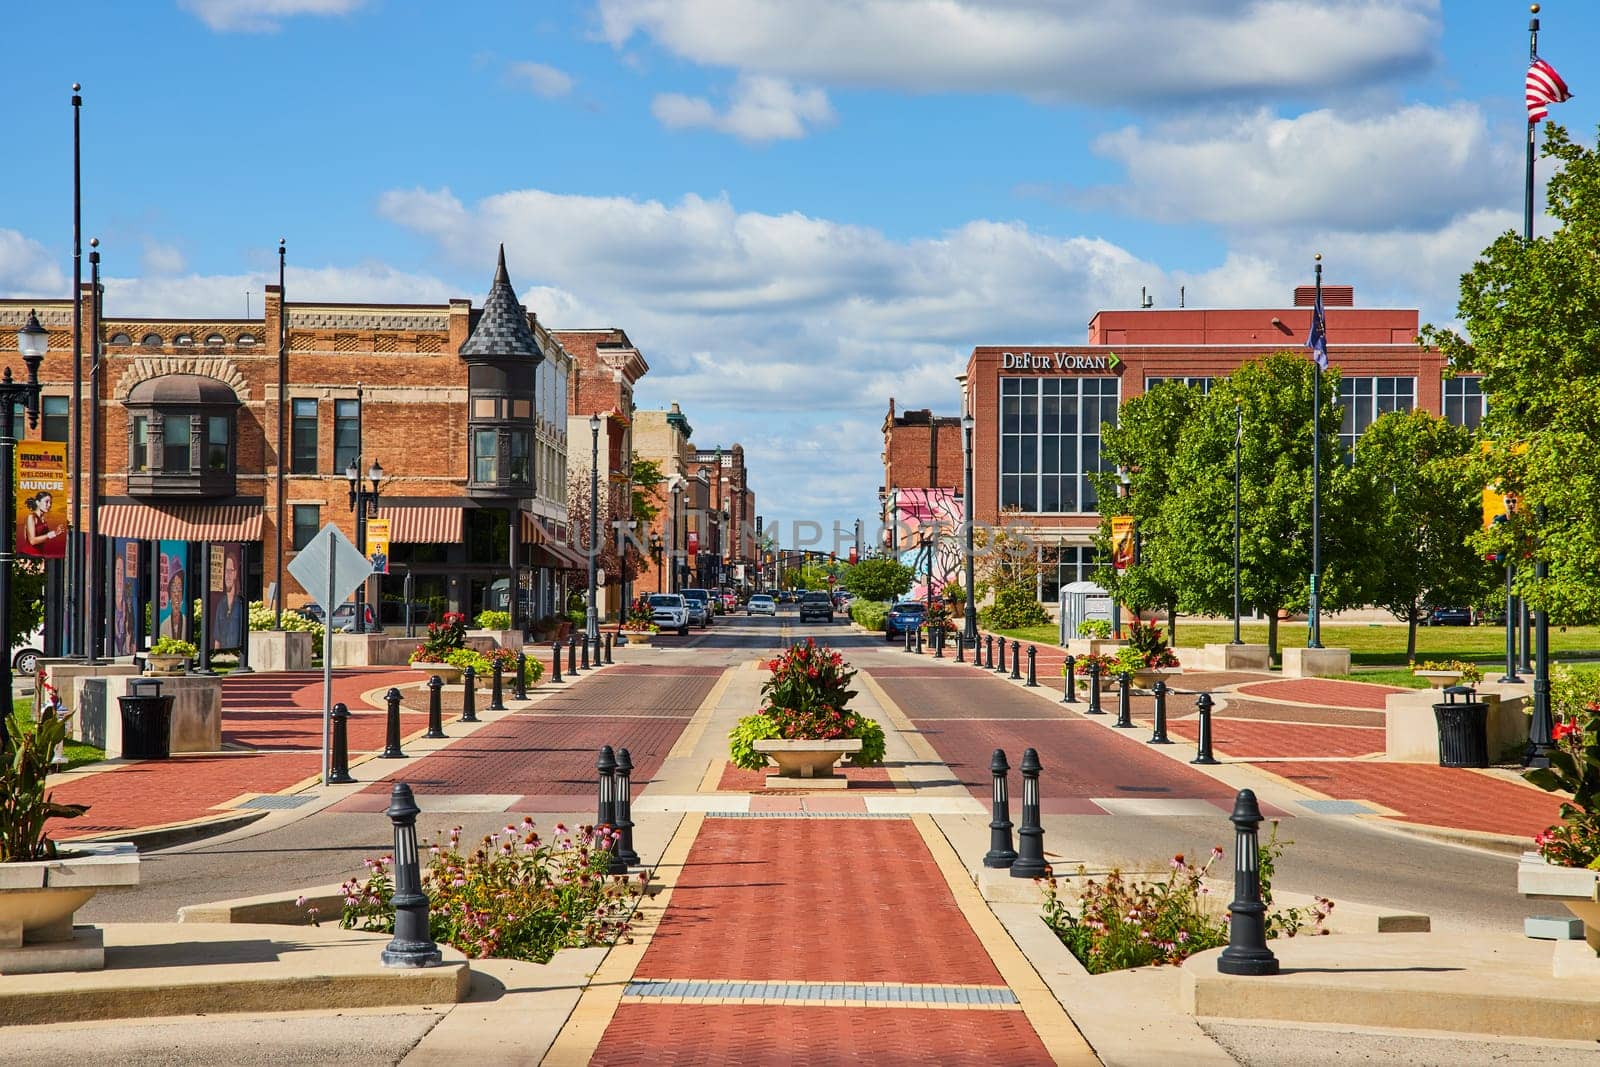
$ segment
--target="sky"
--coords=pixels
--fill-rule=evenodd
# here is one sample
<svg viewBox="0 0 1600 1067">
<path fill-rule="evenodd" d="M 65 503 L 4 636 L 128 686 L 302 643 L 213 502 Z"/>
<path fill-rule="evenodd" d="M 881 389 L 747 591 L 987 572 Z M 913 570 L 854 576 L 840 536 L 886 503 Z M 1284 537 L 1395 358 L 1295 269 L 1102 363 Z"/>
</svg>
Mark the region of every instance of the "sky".
<svg viewBox="0 0 1600 1067">
<path fill-rule="evenodd" d="M 1187 306 L 1285 306 L 1321 251 L 1329 283 L 1354 284 L 1358 305 L 1420 308 L 1425 322 L 1453 322 L 1458 277 L 1500 232 L 1521 227 L 1528 5 L 1504 0 L 473 0 L 86 0 L 15 5 L 1 77 L 9 155 L 0 179 L 0 295 L 66 298 L 71 291 L 71 83 L 83 82 L 84 234 L 101 238 L 109 315 L 259 315 L 262 286 L 276 280 L 276 241 L 288 239 L 290 301 L 482 302 L 501 241 L 521 300 L 552 328 L 622 327 L 652 367 L 635 392 L 639 408 L 684 406 L 698 447 L 743 443 L 760 511 L 771 525 L 875 516 L 886 404 L 960 414 L 956 379 L 975 345 L 1080 345 L 1097 309 L 1135 306 L 1147 288 L 1157 307 Z M 1575 92 L 1550 115 L 1588 145 L 1600 120 L 1600 81 L 1581 57 L 1600 54 L 1600 6 L 1590 0 L 1544 3 L 1540 51 Z"/>
</svg>

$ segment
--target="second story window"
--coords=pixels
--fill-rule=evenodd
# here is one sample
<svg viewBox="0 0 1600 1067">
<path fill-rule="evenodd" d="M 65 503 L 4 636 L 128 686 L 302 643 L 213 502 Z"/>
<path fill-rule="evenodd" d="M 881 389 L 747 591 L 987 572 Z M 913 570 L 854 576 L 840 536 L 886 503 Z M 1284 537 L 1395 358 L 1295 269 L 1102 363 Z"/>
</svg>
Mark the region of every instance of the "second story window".
<svg viewBox="0 0 1600 1067">
<path fill-rule="evenodd" d="M 200 375 L 170 374 L 142 382 L 132 388 L 124 402 L 128 412 L 128 493 L 138 496 L 185 497 L 232 496 L 235 486 L 235 421 L 240 404 L 232 389 L 219 380 Z"/>
<path fill-rule="evenodd" d="M 187 417 L 169 416 L 163 420 L 161 470 L 166 473 L 189 473 L 191 468 L 191 440 L 192 434 L 190 421 Z"/>
<path fill-rule="evenodd" d="M 1485 397 L 1481 388 L 1481 378 L 1458 376 L 1443 381 L 1444 416 L 1451 424 L 1473 430 L 1477 429 L 1486 410 Z"/>
<path fill-rule="evenodd" d="M 293 399 L 292 404 L 291 474 L 317 474 L 318 428 L 317 400 L 313 399 Z"/>
<path fill-rule="evenodd" d="M 505 369 L 480 365 L 472 367 L 469 382 L 469 487 L 483 495 L 528 496 L 535 485 L 534 458 L 535 413 L 532 392 L 534 374 L 530 368 Z"/>
<path fill-rule="evenodd" d="M 499 447 L 498 434 L 492 430 L 478 430 L 473 433 L 473 481 L 483 483 L 499 482 Z"/>
<path fill-rule="evenodd" d="M 41 439 L 47 441 L 59 441 L 64 442 L 68 440 L 70 429 L 70 398 L 63 396 L 46 396 L 41 398 Z"/>
<path fill-rule="evenodd" d="M 334 461 L 333 472 L 342 475 L 349 466 L 357 461 L 360 451 L 360 401 L 353 399 L 334 400 Z"/>
</svg>

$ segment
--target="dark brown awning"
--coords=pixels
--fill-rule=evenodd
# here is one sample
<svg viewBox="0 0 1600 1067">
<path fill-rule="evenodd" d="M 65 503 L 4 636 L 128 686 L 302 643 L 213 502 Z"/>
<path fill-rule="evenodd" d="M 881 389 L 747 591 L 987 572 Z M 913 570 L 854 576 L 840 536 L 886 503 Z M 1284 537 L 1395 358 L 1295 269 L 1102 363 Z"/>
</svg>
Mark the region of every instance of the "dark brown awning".
<svg viewBox="0 0 1600 1067">
<path fill-rule="evenodd" d="M 263 514 L 260 505 L 223 505 L 187 504 L 160 506 L 137 504 L 111 504 L 102 506 L 99 513 L 99 531 L 102 536 L 151 540 L 178 540 L 204 542 L 259 542 L 262 536 Z"/>
</svg>

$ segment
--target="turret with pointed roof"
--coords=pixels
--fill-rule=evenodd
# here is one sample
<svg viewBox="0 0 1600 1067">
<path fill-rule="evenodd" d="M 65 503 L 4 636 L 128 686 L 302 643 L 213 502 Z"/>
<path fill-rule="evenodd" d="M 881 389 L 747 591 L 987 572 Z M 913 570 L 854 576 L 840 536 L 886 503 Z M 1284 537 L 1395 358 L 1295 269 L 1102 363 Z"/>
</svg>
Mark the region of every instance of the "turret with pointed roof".
<svg viewBox="0 0 1600 1067">
<path fill-rule="evenodd" d="M 472 332 L 459 351 L 463 359 L 501 360 L 526 359 L 536 363 L 542 361 L 543 354 L 528 321 L 526 310 L 519 302 L 508 276 L 503 245 L 501 243 L 495 277 Z"/>
</svg>

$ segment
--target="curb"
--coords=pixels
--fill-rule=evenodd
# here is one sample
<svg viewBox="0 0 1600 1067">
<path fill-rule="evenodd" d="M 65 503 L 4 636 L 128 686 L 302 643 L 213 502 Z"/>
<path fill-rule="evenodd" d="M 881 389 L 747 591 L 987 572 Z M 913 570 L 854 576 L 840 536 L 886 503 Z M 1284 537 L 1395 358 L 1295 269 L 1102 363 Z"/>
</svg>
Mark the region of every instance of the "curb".
<svg viewBox="0 0 1600 1067">
<path fill-rule="evenodd" d="M 1427 824 L 1401 821 L 1391 818 L 1383 818 L 1374 822 L 1404 834 L 1446 844 L 1469 847 L 1517 858 L 1532 848 L 1532 839 L 1498 833 L 1443 827 Z"/>
<path fill-rule="evenodd" d="M 218 835 L 248 826 L 269 814 L 268 809 L 232 812 L 212 818 L 171 825 L 69 839 L 59 842 L 60 846 L 69 847 L 78 843 L 105 842 L 132 842 L 140 852 L 153 851 Z"/>
</svg>

